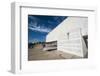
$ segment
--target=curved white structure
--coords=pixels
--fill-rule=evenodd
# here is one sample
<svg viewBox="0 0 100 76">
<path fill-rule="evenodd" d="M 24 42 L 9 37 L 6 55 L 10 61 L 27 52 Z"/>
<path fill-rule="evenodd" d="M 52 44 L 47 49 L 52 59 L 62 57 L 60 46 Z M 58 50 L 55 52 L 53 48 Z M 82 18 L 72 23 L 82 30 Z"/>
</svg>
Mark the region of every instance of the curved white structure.
<svg viewBox="0 0 100 76">
<path fill-rule="evenodd" d="M 63 51 L 69 53 L 82 57 L 86 57 L 84 56 L 88 53 L 87 49 L 88 50 L 86 46 L 85 42 L 83 38 L 83 36 L 87 35 L 88 37 L 88 18 L 86 17 L 71 17 L 71 16 L 67 18 L 53 30 L 48 34 L 46 38 L 46 42 L 57 41 L 57 50 Z"/>
</svg>

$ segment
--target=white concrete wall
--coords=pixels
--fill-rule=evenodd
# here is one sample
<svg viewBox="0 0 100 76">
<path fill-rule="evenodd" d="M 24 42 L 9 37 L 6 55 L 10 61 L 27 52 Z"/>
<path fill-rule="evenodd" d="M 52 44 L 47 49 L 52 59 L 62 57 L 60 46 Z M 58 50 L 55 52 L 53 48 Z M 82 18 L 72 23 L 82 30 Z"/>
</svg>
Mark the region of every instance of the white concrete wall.
<svg viewBox="0 0 100 76">
<path fill-rule="evenodd" d="M 66 19 L 53 30 L 48 34 L 46 38 L 46 42 L 55 41 L 57 40 L 57 49 L 61 51 L 68 52 L 66 53 L 70 53 L 83 57 L 84 56 L 83 51 L 83 47 L 82 40 L 83 40 L 81 36 L 83 35 L 87 35 L 88 33 L 88 18 L 86 17 L 69 17 Z M 67 34 L 67 33 L 69 33 L 69 39 Z"/>
</svg>

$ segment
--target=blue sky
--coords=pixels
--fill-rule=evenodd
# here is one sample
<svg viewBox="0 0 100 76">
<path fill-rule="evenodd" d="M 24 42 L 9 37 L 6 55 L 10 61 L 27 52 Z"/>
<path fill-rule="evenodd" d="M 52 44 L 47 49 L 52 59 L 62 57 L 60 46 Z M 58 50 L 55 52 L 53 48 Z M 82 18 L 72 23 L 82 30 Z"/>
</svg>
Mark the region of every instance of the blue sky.
<svg viewBox="0 0 100 76">
<path fill-rule="evenodd" d="M 46 38 L 46 35 L 51 31 L 65 19 L 68 17 L 66 16 L 52 16 L 38 15 L 28 15 L 28 40 L 29 44 L 31 42 L 37 41 L 44 42 Z"/>
</svg>

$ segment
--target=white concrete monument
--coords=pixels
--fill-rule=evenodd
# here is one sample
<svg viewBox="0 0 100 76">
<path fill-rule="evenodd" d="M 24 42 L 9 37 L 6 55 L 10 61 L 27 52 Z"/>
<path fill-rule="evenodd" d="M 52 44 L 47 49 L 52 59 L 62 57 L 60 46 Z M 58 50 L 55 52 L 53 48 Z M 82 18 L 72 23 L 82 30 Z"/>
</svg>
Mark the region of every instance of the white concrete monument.
<svg viewBox="0 0 100 76">
<path fill-rule="evenodd" d="M 58 41 L 57 42 L 57 50 L 63 51 L 69 53 L 82 57 L 85 57 L 88 52 L 88 48 L 87 47 L 84 38 L 83 40 L 83 36 L 88 36 L 88 18 L 86 17 L 70 17 L 72 16 L 68 17 L 54 29 L 46 36 L 46 42 Z"/>
</svg>

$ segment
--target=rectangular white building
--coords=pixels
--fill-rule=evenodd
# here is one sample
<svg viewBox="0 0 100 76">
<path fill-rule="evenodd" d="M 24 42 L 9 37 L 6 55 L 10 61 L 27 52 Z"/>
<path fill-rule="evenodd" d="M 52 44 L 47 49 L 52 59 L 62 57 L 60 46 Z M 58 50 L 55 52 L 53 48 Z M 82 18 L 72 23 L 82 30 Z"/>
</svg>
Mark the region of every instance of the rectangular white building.
<svg viewBox="0 0 100 76">
<path fill-rule="evenodd" d="M 67 52 L 65 53 L 70 53 L 81 57 L 85 57 L 87 55 L 88 51 L 88 49 L 86 45 L 86 39 L 85 41 L 83 37 L 86 36 L 88 36 L 88 18 L 86 17 L 70 17 L 72 16 L 68 17 L 62 22 L 54 29 L 46 36 L 46 42 L 58 41 L 57 42 L 57 50 Z"/>
</svg>

